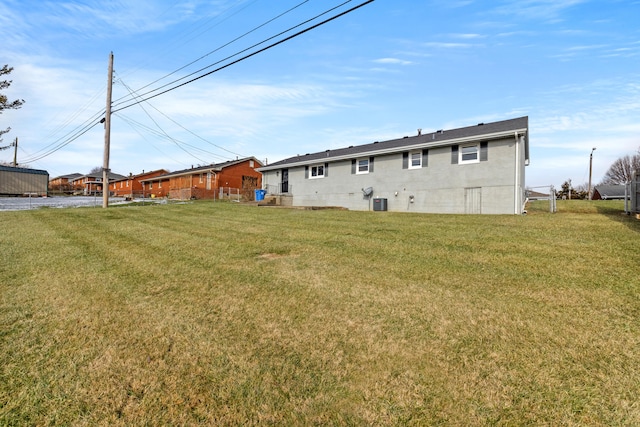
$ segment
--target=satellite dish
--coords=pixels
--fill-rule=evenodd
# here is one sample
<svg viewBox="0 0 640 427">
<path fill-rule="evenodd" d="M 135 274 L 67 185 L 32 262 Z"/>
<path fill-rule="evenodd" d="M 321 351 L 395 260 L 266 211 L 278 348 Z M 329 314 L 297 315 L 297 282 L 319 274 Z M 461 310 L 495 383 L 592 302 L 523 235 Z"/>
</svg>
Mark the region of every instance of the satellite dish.
<svg viewBox="0 0 640 427">
<path fill-rule="evenodd" d="M 371 196 L 373 193 L 373 188 L 371 187 L 366 187 L 368 188 L 363 188 L 362 190 L 364 197 L 371 197 Z"/>
</svg>

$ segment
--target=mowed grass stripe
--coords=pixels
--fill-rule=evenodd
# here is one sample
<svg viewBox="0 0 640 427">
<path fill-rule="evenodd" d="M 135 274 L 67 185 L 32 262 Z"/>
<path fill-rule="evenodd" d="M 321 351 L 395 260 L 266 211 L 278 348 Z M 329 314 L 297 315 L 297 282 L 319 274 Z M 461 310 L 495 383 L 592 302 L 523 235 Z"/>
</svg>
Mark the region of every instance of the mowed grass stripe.
<svg viewBox="0 0 640 427">
<path fill-rule="evenodd" d="M 308 211 L 255 208 L 238 204 L 209 202 L 100 209 L 72 209 L 1 213 L 5 229 L 0 238 L 2 352 L 0 356 L 0 423 L 69 425 L 194 424 L 470 425 L 571 424 L 633 425 L 640 422 L 639 389 L 639 260 L 634 250 L 640 229 L 636 220 L 620 214 L 620 203 L 559 203 L 559 214 L 546 214 L 544 204 L 533 205 L 527 217 L 395 214 L 388 212 Z"/>
</svg>

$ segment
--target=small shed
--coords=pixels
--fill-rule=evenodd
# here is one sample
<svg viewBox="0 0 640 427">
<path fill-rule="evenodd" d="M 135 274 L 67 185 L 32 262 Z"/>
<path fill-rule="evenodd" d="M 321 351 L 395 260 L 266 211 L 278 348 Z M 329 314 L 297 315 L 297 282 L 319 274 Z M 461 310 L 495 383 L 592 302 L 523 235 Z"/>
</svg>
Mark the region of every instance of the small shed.
<svg viewBox="0 0 640 427">
<path fill-rule="evenodd" d="M 15 196 L 30 195 L 47 196 L 48 192 L 49 173 L 45 170 L 41 170 L 0 165 L 0 195 L 5 196 Z"/>
<path fill-rule="evenodd" d="M 626 185 L 597 185 L 594 189 L 592 200 L 609 200 L 618 199 L 623 200 L 627 197 L 625 189 Z"/>
</svg>

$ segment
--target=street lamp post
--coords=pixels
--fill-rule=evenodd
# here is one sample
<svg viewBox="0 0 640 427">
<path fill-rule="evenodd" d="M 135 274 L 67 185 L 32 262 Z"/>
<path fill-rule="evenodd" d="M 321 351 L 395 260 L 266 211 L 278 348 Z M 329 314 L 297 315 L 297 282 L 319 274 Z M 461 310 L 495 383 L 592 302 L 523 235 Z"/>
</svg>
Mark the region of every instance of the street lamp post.
<svg viewBox="0 0 640 427">
<path fill-rule="evenodd" d="M 593 153 L 596 149 L 596 147 L 593 147 L 590 154 L 590 159 L 589 174 L 588 193 L 588 200 L 592 200 L 591 188 L 592 176 Z"/>
</svg>

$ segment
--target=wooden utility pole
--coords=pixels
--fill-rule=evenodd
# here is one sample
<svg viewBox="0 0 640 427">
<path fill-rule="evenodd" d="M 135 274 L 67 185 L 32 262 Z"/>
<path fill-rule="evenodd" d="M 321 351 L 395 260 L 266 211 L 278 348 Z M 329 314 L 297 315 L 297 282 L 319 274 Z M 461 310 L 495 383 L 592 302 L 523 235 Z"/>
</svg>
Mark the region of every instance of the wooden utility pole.
<svg viewBox="0 0 640 427">
<path fill-rule="evenodd" d="M 589 176 L 588 189 L 588 200 L 592 200 L 592 196 L 591 191 L 592 187 L 591 185 L 592 173 L 593 153 L 596 149 L 596 147 L 593 147 L 590 154 Z"/>
<path fill-rule="evenodd" d="M 16 167 L 17 167 L 17 155 L 18 143 L 18 139 L 16 136 L 14 143 L 13 142 L 14 148 L 14 153 L 13 166 Z"/>
<path fill-rule="evenodd" d="M 103 198 L 103 208 L 108 208 L 109 188 L 109 165 L 110 145 L 111 115 L 112 92 L 113 72 L 113 63 L 114 57 L 112 51 L 109 56 L 108 78 L 106 107 L 105 116 L 105 139 L 104 143 L 103 170 L 103 180 L 102 184 Z"/>
</svg>

